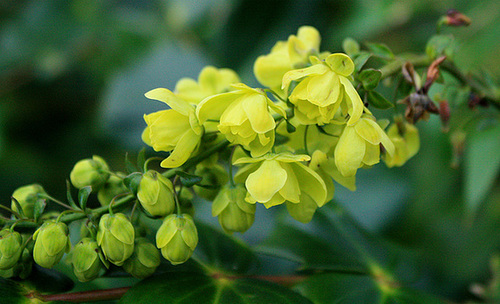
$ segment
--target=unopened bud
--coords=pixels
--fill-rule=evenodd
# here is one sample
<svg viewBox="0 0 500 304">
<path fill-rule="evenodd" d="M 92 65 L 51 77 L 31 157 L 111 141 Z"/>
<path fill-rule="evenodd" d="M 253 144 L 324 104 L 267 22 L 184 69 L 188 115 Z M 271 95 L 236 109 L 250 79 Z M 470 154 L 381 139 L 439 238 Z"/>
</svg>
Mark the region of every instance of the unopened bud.
<svg viewBox="0 0 500 304">
<path fill-rule="evenodd" d="M 99 257 L 99 249 L 96 241 L 90 238 L 84 238 L 76 244 L 72 252 L 71 262 L 72 262 L 74 273 L 78 280 L 82 282 L 86 282 L 94 279 L 98 277 L 99 273 L 103 267 L 103 265 Z"/>
<path fill-rule="evenodd" d="M 169 179 L 165 177 L 158 172 L 153 170 L 148 170 L 143 176 L 138 188 L 137 197 L 143 208 L 154 216 L 165 216 L 173 213 L 175 209 L 174 191 L 172 183 Z"/>
<path fill-rule="evenodd" d="M 466 26 L 470 25 L 471 21 L 471 19 L 465 15 L 454 9 L 447 10 L 447 14 L 445 18 L 445 24 L 449 25 L 450 26 Z"/>
<path fill-rule="evenodd" d="M 158 266 L 160 265 L 160 254 L 157 248 L 145 238 L 138 238 L 135 242 L 134 251 L 132 255 L 123 265 L 123 269 L 128 273 L 135 277 L 140 279 L 145 278 L 153 274 Z"/>
<path fill-rule="evenodd" d="M 200 176 L 203 178 L 201 183 L 204 185 L 208 185 L 212 187 L 212 188 L 201 187 L 196 184 L 193 188 L 198 196 L 202 197 L 210 201 L 214 199 L 217 194 L 222 186 L 227 183 L 228 179 L 228 175 L 225 169 L 221 166 L 216 163 L 212 164 L 206 165 L 198 165 L 195 171 L 195 175 Z"/>
<path fill-rule="evenodd" d="M 227 232 L 246 232 L 252 225 L 255 218 L 256 205 L 248 203 L 245 199 L 247 192 L 243 184 L 239 184 L 235 186 L 228 185 L 224 186 L 214 200 L 212 206 L 212 216 L 217 216 L 221 227 Z"/>
<path fill-rule="evenodd" d="M 34 233 L 33 238 L 35 242 L 33 253 L 34 261 L 39 265 L 45 268 L 51 268 L 57 264 L 58 264 L 65 252 L 69 252 L 71 245 L 68 234 L 69 234 L 68 226 L 61 222 L 49 221 L 51 222 L 46 222 Z"/>
<path fill-rule="evenodd" d="M 0 231 L 0 270 L 6 270 L 13 267 L 19 259 L 22 251 L 22 244 L 23 244 L 21 235 L 15 231 L 11 231 L 8 229 L 4 229 Z"/>
<path fill-rule="evenodd" d="M 34 212 L 34 205 L 38 198 L 38 194 L 46 195 L 46 193 L 42 186 L 38 184 L 27 185 L 16 189 L 12 195 L 13 198 L 19 203 L 23 210 L 24 215 L 29 218 L 33 218 Z M 12 201 L 11 208 L 14 212 L 19 212 L 16 204 Z"/>
<path fill-rule="evenodd" d="M 187 214 L 177 215 L 178 214 L 173 214 L 166 217 L 163 222 L 156 235 L 156 246 L 161 249 L 162 255 L 174 265 L 180 264 L 186 262 L 191 256 L 198 243 L 198 235 L 196 227 L 191 216 Z"/>
<path fill-rule="evenodd" d="M 123 179 L 118 176 L 113 175 L 109 177 L 109 178 L 102 188 L 98 191 L 97 196 L 98 200 L 102 206 L 106 206 L 110 204 L 113 199 L 118 195 L 128 192 L 128 190 L 123 183 Z"/>
<path fill-rule="evenodd" d="M 70 179 L 73 186 L 79 189 L 87 186 L 91 186 L 94 191 L 102 187 L 109 178 L 109 168 L 107 164 L 104 159 L 98 156 L 93 156 L 92 159 L 83 159 L 76 163 L 73 169 L 70 174 Z"/>
<path fill-rule="evenodd" d="M 134 245 L 135 232 L 133 226 L 124 214 L 120 213 L 115 214 L 106 214 L 102 216 L 99 222 L 99 227 L 97 235 L 97 243 L 101 248 L 107 260 L 116 265 L 120 266 L 129 258 L 133 251 Z"/>
<path fill-rule="evenodd" d="M 25 247 L 21 256 L 17 263 L 12 267 L 4 270 L 0 269 L 0 277 L 8 279 L 14 277 L 18 277 L 22 279 L 26 279 L 31 273 L 32 267 L 32 260 L 31 255 Z"/>
</svg>

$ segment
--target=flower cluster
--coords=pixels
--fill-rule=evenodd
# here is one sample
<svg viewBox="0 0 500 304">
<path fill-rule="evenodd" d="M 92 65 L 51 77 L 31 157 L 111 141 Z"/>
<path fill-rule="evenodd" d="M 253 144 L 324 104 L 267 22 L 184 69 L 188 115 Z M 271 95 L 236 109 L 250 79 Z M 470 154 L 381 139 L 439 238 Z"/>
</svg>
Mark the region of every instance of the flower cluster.
<svg viewBox="0 0 500 304">
<path fill-rule="evenodd" d="M 283 205 L 293 218 L 303 223 L 311 221 L 317 209 L 334 199 L 335 183 L 355 191 L 355 177 L 358 169 L 371 167 L 383 159 L 389 167 L 401 166 L 419 150 L 418 130 L 414 126 L 399 120 L 384 131 L 386 124 L 377 120 L 358 94 L 357 70 L 352 58 L 342 53 L 319 52 L 321 35 L 313 27 L 305 26 L 285 41 L 278 41 L 269 54 L 261 56 L 255 62 L 254 75 L 264 88 L 252 88 L 243 83 L 234 71 L 209 66 L 202 70 L 197 80 L 186 78 L 180 80 L 173 91 L 158 87 L 145 94 L 147 98 L 165 103 L 169 108 L 143 116 L 147 125 L 142 135 L 142 140 L 156 151 L 168 152 L 168 156 L 159 163 L 164 171 L 151 170 L 148 166 L 155 158 L 138 161 L 140 169 L 128 164 L 126 173 L 112 171 L 104 159 L 98 156 L 78 161 L 70 174 L 71 185 L 79 191 L 77 205 L 68 187 L 68 205 L 49 196 L 41 186 L 36 184 L 21 187 L 12 194 L 11 212 L 14 219 L 36 225 L 35 234 L 18 234 L 11 225 L 0 231 L 0 275 L 25 277 L 31 269 L 31 255 L 36 264 L 51 269 L 68 253 L 76 278 L 81 281 L 88 281 L 100 276 L 111 263 L 140 279 L 153 274 L 160 263 L 160 254 L 174 265 L 183 263 L 191 257 L 198 243 L 198 233 L 193 216 L 193 195 L 212 202 L 212 215 L 217 217 L 223 230 L 228 233 L 245 232 L 253 225 L 259 203 L 266 208 Z M 72 248 L 67 223 L 81 219 L 83 228 L 78 241 Z M 57 215 L 43 212 L 49 200 L 69 209 Z M 155 241 L 148 239 L 147 231 L 155 230 Z M 153 218 L 157 224 L 145 224 L 144 217 Z M 98 206 L 92 206 L 91 194 Z"/>
</svg>

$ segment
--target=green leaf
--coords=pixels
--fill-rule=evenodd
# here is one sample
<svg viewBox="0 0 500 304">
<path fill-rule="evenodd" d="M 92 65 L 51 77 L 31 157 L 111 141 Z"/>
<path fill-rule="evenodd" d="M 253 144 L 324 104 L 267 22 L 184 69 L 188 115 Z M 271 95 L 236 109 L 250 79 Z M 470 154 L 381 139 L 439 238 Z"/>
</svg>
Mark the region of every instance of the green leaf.
<svg viewBox="0 0 500 304">
<path fill-rule="evenodd" d="M 360 51 L 356 57 L 354 57 L 353 61 L 355 65 L 355 69 L 356 71 L 360 71 L 372 55 L 371 53 L 364 51 Z"/>
<path fill-rule="evenodd" d="M 180 177 L 181 184 L 188 188 L 193 186 L 197 184 L 203 180 L 203 178 L 199 176 L 187 173 L 182 171 L 178 171 L 176 174 Z"/>
<path fill-rule="evenodd" d="M 1 299 L 2 303 L 11 304 L 24 303 L 28 304 L 29 300 L 22 294 L 23 290 L 20 284 L 8 279 L 0 278 L 0 291 Z"/>
<path fill-rule="evenodd" d="M 360 46 L 358 42 L 352 38 L 349 37 L 345 39 L 344 40 L 342 44 L 342 48 L 347 55 L 352 56 L 359 53 L 360 49 Z"/>
<path fill-rule="evenodd" d="M 205 263 L 213 267 L 226 270 L 230 272 L 243 273 L 258 268 L 258 260 L 255 254 L 245 243 L 231 235 L 229 235 L 206 224 L 200 222 L 196 222 L 199 238 L 199 242 L 195 254 L 199 258 Z"/>
<path fill-rule="evenodd" d="M 34 205 L 34 221 L 37 222 L 38 222 L 39 217 L 41 216 L 47 204 L 46 199 L 41 198 L 37 198 Z"/>
<path fill-rule="evenodd" d="M 78 197 L 79 205 L 82 210 L 85 210 L 87 204 L 88 198 L 92 191 L 92 187 L 91 186 L 88 186 L 81 188 L 78 193 Z"/>
<path fill-rule="evenodd" d="M 426 52 L 428 56 L 432 59 L 434 59 L 442 55 L 447 55 L 451 60 L 454 56 L 456 45 L 453 35 L 435 35 L 430 38 L 427 44 L 426 48 Z"/>
<path fill-rule="evenodd" d="M 421 303 L 432 304 L 444 304 L 445 302 L 434 297 L 406 287 L 402 287 L 398 284 L 394 282 L 384 282 L 382 278 L 373 276 L 336 273 L 322 274 L 314 275 L 294 287 L 294 289 L 317 304 L 338 303 L 360 304 L 369 303 L 394 303 L 417 304 Z"/>
<path fill-rule="evenodd" d="M 141 180 L 142 178 L 142 173 L 136 172 L 134 172 L 125 177 L 123 180 L 124 185 L 135 195 L 137 195 L 138 188 Z"/>
<path fill-rule="evenodd" d="M 467 144 L 465 160 L 465 194 L 468 210 L 474 213 L 493 185 L 495 180 L 499 173 L 500 165 L 500 122 L 495 125 L 472 134 Z"/>
<path fill-rule="evenodd" d="M 137 168 L 142 169 L 140 168 L 144 168 L 144 165 L 146 161 L 146 157 L 145 156 L 146 152 L 146 148 L 144 147 L 143 147 L 138 154 L 137 159 Z"/>
<path fill-rule="evenodd" d="M 379 57 L 383 59 L 387 59 L 389 60 L 394 59 L 394 55 L 390 48 L 384 44 L 378 43 L 365 43 L 368 48 L 373 54 L 375 56 Z"/>
<path fill-rule="evenodd" d="M 128 153 L 126 153 L 125 156 L 125 160 L 126 170 L 128 174 L 130 174 L 134 172 L 139 171 L 137 169 L 131 161 L 129 160 Z M 143 168 L 141 167 L 140 167 L 138 168 Z"/>
<path fill-rule="evenodd" d="M 359 75 L 358 76 L 359 81 L 361 82 L 365 90 L 370 91 L 375 89 L 378 85 L 381 78 L 382 74 L 380 70 L 371 69 L 368 69 L 361 71 Z"/>
<path fill-rule="evenodd" d="M 375 91 L 368 91 L 367 94 L 369 104 L 379 109 L 386 109 L 394 107 L 394 105 L 383 96 L 377 92 Z"/>
<path fill-rule="evenodd" d="M 79 208 L 76 204 L 72 196 L 71 191 L 71 185 L 69 181 L 67 179 L 66 181 L 66 189 L 67 187 L 66 196 L 68 201 L 71 207 L 73 207 L 75 209 L 79 209 Z"/>
<path fill-rule="evenodd" d="M 192 303 L 203 304 L 207 303 L 228 304 L 251 304 L 274 303 L 272 304 L 313 303 L 299 294 L 289 289 L 279 285 L 265 281 L 250 279 L 218 278 L 209 277 L 203 274 L 186 272 L 187 273 L 169 273 L 152 277 L 142 281 L 130 289 L 121 299 L 119 303 L 124 304 L 142 304 L 157 303 L 159 298 L 164 303 L 190 304 Z"/>
<path fill-rule="evenodd" d="M 17 212 L 22 218 L 25 218 L 26 217 L 24 213 L 23 209 L 19 202 L 13 197 L 11 197 L 11 199 L 15 206 L 16 206 Z"/>
</svg>

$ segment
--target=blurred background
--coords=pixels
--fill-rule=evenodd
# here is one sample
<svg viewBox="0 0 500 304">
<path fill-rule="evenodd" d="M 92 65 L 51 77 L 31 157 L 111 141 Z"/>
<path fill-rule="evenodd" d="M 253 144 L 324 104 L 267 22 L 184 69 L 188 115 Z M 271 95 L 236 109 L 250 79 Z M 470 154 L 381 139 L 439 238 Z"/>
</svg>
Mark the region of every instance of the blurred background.
<svg viewBox="0 0 500 304">
<path fill-rule="evenodd" d="M 322 35 L 322 50 L 340 51 L 343 38 L 351 37 L 361 42 L 379 42 L 387 44 L 395 53 L 424 51 L 426 42 L 436 31 L 436 21 L 452 7 L 472 18 L 471 26 L 454 30 L 460 47 L 455 62 L 469 71 L 485 67 L 496 76 L 500 75 L 500 1 L 418 0 L 399 1 L 341 0 L 252 1 L 232 0 L 150 0 L 104 1 L 68 0 L 13 1 L 0 0 L 0 195 L 3 204 L 10 204 L 10 196 L 16 188 L 26 184 L 39 183 L 54 197 L 65 197 L 65 182 L 75 162 L 95 154 L 104 157 L 114 170 L 124 170 L 125 153 L 135 155 L 144 146 L 139 137 L 144 127 L 143 115 L 163 108 L 163 104 L 147 100 L 143 94 L 152 88 L 163 87 L 172 89 L 181 77 L 196 77 L 205 64 L 234 69 L 248 85 L 258 85 L 252 73 L 252 65 L 257 56 L 267 53 L 277 40 L 285 40 L 302 25 L 314 25 Z M 488 262 L 492 252 L 498 250 L 500 242 L 500 193 L 497 170 L 478 200 L 481 204 L 474 218 L 466 213 L 464 194 L 465 174 L 463 159 L 456 168 L 451 168 L 452 150 L 448 136 L 442 133 L 439 120 L 434 117 L 428 122 L 418 123 L 422 139 L 421 152 L 404 167 L 389 170 L 382 165 L 358 173 L 358 190 L 354 193 L 337 186 L 336 198 L 350 210 L 363 226 L 395 242 L 417 250 L 425 263 L 437 294 L 458 299 L 466 297 L 471 283 L 488 279 Z M 254 242 L 261 239 L 262 230 L 258 219 L 246 237 Z M 500 154 L 499 150 L 486 150 L 479 158 Z"/>
</svg>

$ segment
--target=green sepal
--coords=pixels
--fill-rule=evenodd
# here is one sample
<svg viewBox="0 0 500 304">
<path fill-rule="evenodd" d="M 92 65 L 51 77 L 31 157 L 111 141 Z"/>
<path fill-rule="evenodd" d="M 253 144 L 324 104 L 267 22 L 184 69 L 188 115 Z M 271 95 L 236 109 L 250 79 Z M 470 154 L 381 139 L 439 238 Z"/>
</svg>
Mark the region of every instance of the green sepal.
<svg viewBox="0 0 500 304">
<path fill-rule="evenodd" d="M 42 215 L 47 204 L 46 199 L 44 199 L 40 197 L 38 197 L 34 205 L 34 221 L 37 222 L 38 222 L 39 217 Z"/>
<path fill-rule="evenodd" d="M 360 50 L 360 46 L 358 42 L 352 38 L 348 37 L 342 42 L 342 48 L 347 55 L 352 56 L 358 54 Z"/>
<path fill-rule="evenodd" d="M 375 91 L 368 91 L 367 94 L 369 104 L 379 109 L 386 109 L 394 107 L 394 104 L 389 101 L 383 96 L 377 92 Z"/>
<path fill-rule="evenodd" d="M 286 125 L 287 133 L 294 133 L 296 131 L 296 127 L 292 125 L 289 121 L 286 121 Z"/>
<path fill-rule="evenodd" d="M 137 195 L 139 185 L 141 181 L 142 177 L 142 173 L 138 172 L 135 172 L 130 174 L 126 177 L 123 180 L 124 185 L 135 195 Z"/>
<path fill-rule="evenodd" d="M 380 43 L 365 43 L 368 48 L 373 54 L 373 55 L 383 59 L 390 60 L 394 59 L 395 57 L 393 53 L 387 45 Z"/>
<path fill-rule="evenodd" d="M 382 74 L 380 70 L 371 69 L 367 69 L 362 71 L 361 71 L 358 76 L 359 81 L 362 83 L 364 89 L 368 91 L 374 90 L 378 85 L 381 78 Z"/>
<path fill-rule="evenodd" d="M 81 188 L 78 193 L 78 199 L 79 205 L 82 210 L 85 210 L 87 204 L 88 198 L 92 191 L 92 187 L 90 186 L 86 186 L 82 188 Z"/>
<path fill-rule="evenodd" d="M 183 171 L 179 171 L 176 173 L 178 177 L 179 176 L 181 182 L 183 186 L 188 187 L 188 188 L 193 186 L 201 182 L 203 179 L 202 177 L 184 172 Z"/>
<path fill-rule="evenodd" d="M 355 71 L 357 71 L 359 72 L 370 58 L 372 55 L 371 53 L 364 51 L 362 51 L 358 53 L 358 54 L 354 59 L 353 57 L 353 61 L 355 65 Z"/>
<path fill-rule="evenodd" d="M 23 209 L 18 200 L 13 197 L 11 197 L 12 202 L 13 202 L 17 209 L 17 213 L 23 218 L 26 218 L 26 214 L 25 216 Z"/>
<path fill-rule="evenodd" d="M 127 173 L 130 174 L 137 171 L 137 169 L 133 163 L 129 160 L 128 153 L 126 153 L 125 158 L 125 164 Z M 141 168 L 140 166 L 139 168 Z"/>
</svg>

